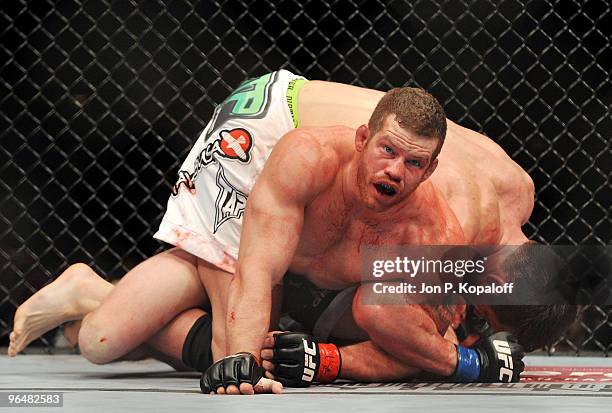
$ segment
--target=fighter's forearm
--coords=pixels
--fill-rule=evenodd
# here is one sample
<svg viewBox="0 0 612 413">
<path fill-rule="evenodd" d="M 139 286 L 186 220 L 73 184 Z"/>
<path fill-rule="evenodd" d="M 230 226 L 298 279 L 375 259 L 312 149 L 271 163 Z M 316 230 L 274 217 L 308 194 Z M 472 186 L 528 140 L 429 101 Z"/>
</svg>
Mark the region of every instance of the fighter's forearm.
<svg viewBox="0 0 612 413">
<path fill-rule="evenodd" d="M 401 361 L 387 353 L 371 341 L 367 341 L 359 343 L 339 347 L 342 359 L 342 367 L 339 378 L 365 382 L 376 382 L 397 381 L 412 377 L 419 373 L 421 370 Z"/>
<path fill-rule="evenodd" d="M 404 363 L 437 375 L 448 376 L 453 374 L 457 365 L 457 353 L 455 345 L 440 336 L 438 329 L 431 316 L 421 306 L 411 305 L 394 306 L 390 305 L 362 305 L 360 298 L 360 289 L 353 300 L 353 314 L 357 323 L 369 336 L 373 342 Z"/>
<path fill-rule="evenodd" d="M 415 329 L 411 332 L 398 334 L 396 329 L 395 334 L 380 330 L 369 332 L 374 342 L 386 349 L 391 354 L 404 363 L 437 375 L 444 376 L 450 376 L 454 373 L 457 363 L 457 353 L 455 345 L 454 345 L 435 333 L 431 334 L 425 331 L 419 331 Z"/>
<path fill-rule="evenodd" d="M 422 372 L 422 370 L 393 356 L 371 341 L 366 341 L 358 343 L 342 346 L 340 348 L 342 360 L 342 367 L 340 378 L 352 380 L 369 382 L 388 381 L 398 381 L 413 377 Z M 457 344 L 457 338 L 452 328 L 449 328 L 444 338 L 451 343 Z"/>
<path fill-rule="evenodd" d="M 229 288 L 228 305 L 226 320 L 227 350 L 228 354 L 234 354 L 240 352 L 250 352 L 259 358 L 260 350 L 269 327 L 271 306 L 271 286 L 269 281 L 260 279 L 247 283 L 238 273 L 232 280 Z"/>
</svg>

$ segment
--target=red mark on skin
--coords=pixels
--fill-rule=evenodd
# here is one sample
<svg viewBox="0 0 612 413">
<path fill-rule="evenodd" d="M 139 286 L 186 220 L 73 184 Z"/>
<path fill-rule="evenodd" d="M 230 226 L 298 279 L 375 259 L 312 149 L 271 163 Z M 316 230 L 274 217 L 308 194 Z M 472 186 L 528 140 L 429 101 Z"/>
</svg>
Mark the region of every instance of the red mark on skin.
<svg viewBox="0 0 612 413">
<path fill-rule="evenodd" d="M 106 339 L 108 338 L 103 337 L 99 339 L 99 342 L 102 343 L 108 340 Z"/>
<path fill-rule="evenodd" d="M 230 314 L 230 322 L 232 322 L 236 320 L 235 313 L 233 310 Z"/>
</svg>

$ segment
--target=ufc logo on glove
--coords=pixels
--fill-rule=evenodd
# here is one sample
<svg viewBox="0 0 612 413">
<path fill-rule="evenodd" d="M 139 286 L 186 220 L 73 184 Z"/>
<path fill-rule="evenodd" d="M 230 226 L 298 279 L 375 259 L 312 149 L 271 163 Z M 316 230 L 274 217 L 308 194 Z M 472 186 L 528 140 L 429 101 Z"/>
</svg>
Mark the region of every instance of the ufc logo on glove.
<svg viewBox="0 0 612 413">
<path fill-rule="evenodd" d="M 304 355 L 304 369 L 303 371 L 302 380 L 306 382 L 312 382 L 313 380 L 317 365 L 312 358 L 316 356 L 316 343 L 311 341 L 312 348 L 310 347 L 308 342 L 306 339 L 302 339 L 304 347 L 305 354 Z"/>
<path fill-rule="evenodd" d="M 503 340 L 494 340 L 493 342 L 495 349 L 498 353 L 498 359 L 504 362 L 504 367 L 500 368 L 499 373 L 499 380 L 502 382 L 507 381 L 511 381 L 513 374 L 513 364 L 510 347 L 508 342 Z M 504 376 L 507 376 L 507 380 L 504 380 Z"/>
</svg>

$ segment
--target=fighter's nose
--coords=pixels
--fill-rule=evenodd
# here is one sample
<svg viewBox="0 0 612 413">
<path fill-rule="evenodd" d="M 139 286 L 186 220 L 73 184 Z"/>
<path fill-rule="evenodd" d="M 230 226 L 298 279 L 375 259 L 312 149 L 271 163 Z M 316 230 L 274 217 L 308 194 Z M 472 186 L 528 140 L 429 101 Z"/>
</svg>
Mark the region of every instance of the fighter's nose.
<svg viewBox="0 0 612 413">
<path fill-rule="evenodd" d="M 397 183 L 401 182 L 401 176 L 402 178 L 400 167 L 399 167 L 397 162 L 391 164 L 386 168 L 385 169 L 385 174 L 392 182 Z"/>
</svg>

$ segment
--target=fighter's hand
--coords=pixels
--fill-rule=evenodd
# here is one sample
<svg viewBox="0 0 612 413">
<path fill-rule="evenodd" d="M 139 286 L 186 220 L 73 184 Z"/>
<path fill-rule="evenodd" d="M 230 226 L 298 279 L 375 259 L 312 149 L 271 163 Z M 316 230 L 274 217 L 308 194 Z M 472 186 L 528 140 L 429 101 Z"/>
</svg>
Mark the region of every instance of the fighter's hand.
<svg viewBox="0 0 612 413">
<path fill-rule="evenodd" d="M 479 382 L 518 382 L 525 366 L 522 360 L 526 352 L 510 332 L 499 332 L 489 336 L 481 338 L 475 345 L 475 349 L 479 354 L 481 364 Z"/>
<path fill-rule="evenodd" d="M 200 381 L 200 385 L 201 391 L 205 394 L 215 393 L 220 394 L 243 394 L 266 393 L 282 393 L 282 385 L 269 379 L 263 378 L 263 369 L 260 365 L 255 357 L 250 353 L 240 353 L 228 356 L 218 361 L 208 368 L 203 374 Z"/>
<path fill-rule="evenodd" d="M 311 335 L 297 333 L 279 333 L 275 332 L 269 334 L 264 343 L 264 348 L 261 353 L 263 361 L 262 365 L 266 370 L 266 377 L 276 380 L 289 387 L 306 387 L 314 382 L 325 383 L 331 383 L 337 378 L 340 372 L 341 364 L 340 352 L 337 346 L 332 344 L 317 343 Z"/>
</svg>

